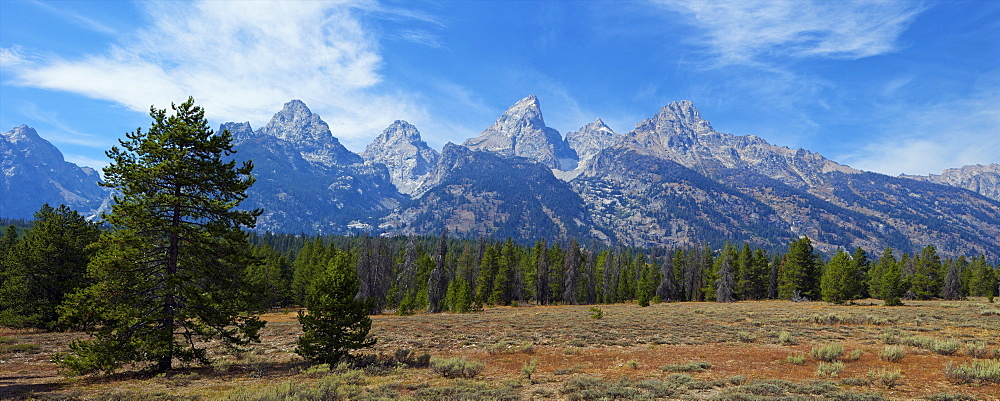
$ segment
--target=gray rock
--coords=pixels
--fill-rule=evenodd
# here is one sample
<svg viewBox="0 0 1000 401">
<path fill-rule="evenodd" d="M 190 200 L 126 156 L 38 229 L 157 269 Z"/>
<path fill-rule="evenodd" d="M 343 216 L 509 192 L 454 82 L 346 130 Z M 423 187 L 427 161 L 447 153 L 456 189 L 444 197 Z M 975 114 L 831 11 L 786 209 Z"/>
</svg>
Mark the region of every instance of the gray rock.
<svg viewBox="0 0 1000 401">
<path fill-rule="evenodd" d="M 414 126 L 405 121 L 397 120 L 387 128 L 371 143 L 361 155 L 367 162 L 384 164 L 388 168 L 392 182 L 401 193 L 413 195 L 437 163 L 439 156 L 438 152 L 432 149 L 422 140 L 418 131 Z"/>
<path fill-rule="evenodd" d="M 602 150 L 610 147 L 616 144 L 622 137 L 617 134 L 599 118 L 593 122 L 582 127 L 579 131 L 567 133 L 566 138 L 566 142 L 578 155 L 581 163 L 585 162 Z"/>
<path fill-rule="evenodd" d="M 523 157 L 536 161 L 553 169 L 564 170 L 573 170 L 578 160 L 576 153 L 563 139 L 559 132 L 545 125 L 537 97 L 530 95 L 516 103 L 500 116 L 493 125 L 485 130 L 477 137 L 466 140 L 463 145 L 474 150 L 484 150 L 510 157 L 515 156 Z"/>
<path fill-rule="evenodd" d="M 94 169 L 87 167 L 80 167 L 65 160 L 61 152 L 49 142 L 39 136 L 35 130 L 24 124 L 0 135 L 0 179 L 0 216 L 12 218 L 30 218 L 43 204 L 47 203 L 54 207 L 64 204 L 89 217 L 94 217 L 108 196 L 108 190 L 99 186 L 100 176 Z"/>
<path fill-rule="evenodd" d="M 903 175 L 901 177 L 947 185 L 970 190 L 995 200 L 1000 201 L 1000 164 L 994 163 L 985 165 L 969 165 L 958 168 L 945 169 L 940 175 L 935 174 L 931 174 L 927 176 Z"/>
</svg>

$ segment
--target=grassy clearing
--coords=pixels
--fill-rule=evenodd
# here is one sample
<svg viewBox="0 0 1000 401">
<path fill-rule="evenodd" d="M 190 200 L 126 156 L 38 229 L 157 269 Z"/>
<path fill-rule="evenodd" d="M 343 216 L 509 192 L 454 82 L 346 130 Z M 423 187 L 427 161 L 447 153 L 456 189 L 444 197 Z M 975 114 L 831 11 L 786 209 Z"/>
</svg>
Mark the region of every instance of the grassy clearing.
<svg viewBox="0 0 1000 401">
<path fill-rule="evenodd" d="M 5 378 L 0 383 L 0 399 L 197 399 L 201 400 L 274 399 L 325 397 L 329 399 L 381 400 L 451 400 L 612 399 L 616 394 L 634 399 L 825 399 L 850 400 L 969 399 L 982 400 L 999 399 L 996 382 L 983 380 L 975 361 L 990 361 L 1000 344 L 1000 320 L 979 314 L 985 301 L 909 302 L 904 307 L 882 307 L 880 301 L 846 307 L 816 302 L 662 303 L 641 308 L 634 304 L 601 305 L 602 317 L 594 320 L 590 306 L 535 306 L 490 308 L 478 313 L 373 317 L 373 333 L 380 341 L 357 366 L 311 367 L 292 353 L 299 330 L 294 311 L 267 314 L 262 342 L 241 355 L 213 348 L 217 362 L 211 367 L 190 367 L 164 375 L 125 373 L 109 377 L 63 378 L 49 360 L 54 353 L 63 351 L 79 333 L 45 333 L 0 329 L 0 344 L 29 344 L 37 347 L 33 352 L 14 352 L 0 355 Z M 446 377 L 430 367 L 432 361 L 459 359 L 466 365 L 483 365 L 472 378 Z M 916 336 L 960 344 L 959 350 L 948 355 L 901 341 Z M 831 344 L 844 347 L 837 360 L 823 361 L 810 357 L 812 349 Z M 890 345 L 904 350 L 905 357 L 893 363 L 881 356 Z M 844 366 L 835 376 L 816 377 L 822 363 Z"/>
</svg>

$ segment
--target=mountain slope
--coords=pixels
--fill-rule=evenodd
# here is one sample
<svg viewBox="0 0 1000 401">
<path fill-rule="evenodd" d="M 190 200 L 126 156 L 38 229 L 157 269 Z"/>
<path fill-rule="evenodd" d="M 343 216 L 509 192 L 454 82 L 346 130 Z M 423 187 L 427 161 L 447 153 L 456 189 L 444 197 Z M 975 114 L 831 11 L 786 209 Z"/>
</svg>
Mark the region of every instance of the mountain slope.
<svg viewBox="0 0 1000 401">
<path fill-rule="evenodd" d="M 514 104 L 497 119 L 494 124 L 485 130 L 477 137 L 466 140 L 464 145 L 470 149 L 490 151 L 505 156 L 518 156 L 533 160 L 553 169 L 568 170 L 575 168 L 577 160 L 576 152 L 565 142 L 559 132 L 545 125 L 537 97 L 530 95 Z"/>
<path fill-rule="evenodd" d="M 254 133 L 248 123 L 224 123 L 220 129 L 229 129 L 234 135 L 237 160 L 253 160 L 256 180 L 240 208 L 251 209 L 261 208 L 265 213 L 258 218 L 257 230 L 283 232 L 300 232 L 310 234 L 344 234 L 352 232 L 352 227 L 360 227 L 375 222 L 397 206 L 405 197 L 396 190 L 389 178 L 389 172 L 384 165 L 364 163 L 361 157 L 344 148 L 319 116 L 313 113 L 300 101 L 292 100 L 265 126 Z"/>
<path fill-rule="evenodd" d="M 97 184 L 101 179 L 96 171 L 88 167 L 80 167 L 64 160 L 62 153 L 49 142 L 39 136 L 35 130 L 24 124 L 0 135 L 0 171 L 2 171 L 0 186 L 0 216 L 12 218 L 30 218 L 43 204 L 47 203 L 54 207 L 60 204 L 65 204 L 87 216 L 94 216 L 108 196 L 108 192 Z"/>
<path fill-rule="evenodd" d="M 568 184 L 556 178 L 547 167 L 524 158 L 502 157 L 492 153 L 472 150 L 462 146 L 447 144 L 444 149 L 438 165 L 421 197 L 405 204 L 397 211 L 385 218 L 382 227 L 392 234 L 406 235 L 439 233 L 445 226 L 452 233 L 460 237 L 473 237 L 484 236 L 496 238 L 510 237 L 522 241 L 544 238 L 563 240 L 571 238 L 609 240 L 602 232 L 595 230 L 583 202 Z"/>
<path fill-rule="evenodd" d="M 372 163 L 381 163 L 388 168 L 392 182 L 400 192 L 410 195 L 414 193 L 436 164 L 439 157 L 438 152 L 428 147 L 426 143 L 422 140 L 418 131 L 414 126 L 405 121 L 397 120 L 382 132 L 366 149 L 361 155 L 365 161 Z"/>
<path fill-rule="evenodd" d="M 1000 209 L 997 202 L 960 189 L 860 171 L 834 162 L 815 153 L 772 145 L 757 136 L 737 136 L 716 132 L 689 102 L 674 102 L 663 108 L 654 116 L 639 123 L 619 145 L 647 155 L 677 162 L 714 180 L 738 189 L 769 205 L 785 220 L 796 235 L 809 235 L 817 240 L 817 247 L 829 252 L 838 247 L 863 246 L 876 249 L 891 246 L 903 249 L 934 245 L 955 253 L 983 253 L 1000 255 Z M 770 178 L 750 185 L 749 180 L 736 178 L 750 174 Z"/>
<path fill-rule="evenodd" d="M 970 190 L 976 192 L 994 200 L 1000 201 L 1000 164 L 994 163 L 985 165 L 970 165 L 957 168 L 946 169 L 940 175 L 934 174 L 927 176 L 921 176 L 903 175 L 901 177 L 947 185 Z"/>
</svg>

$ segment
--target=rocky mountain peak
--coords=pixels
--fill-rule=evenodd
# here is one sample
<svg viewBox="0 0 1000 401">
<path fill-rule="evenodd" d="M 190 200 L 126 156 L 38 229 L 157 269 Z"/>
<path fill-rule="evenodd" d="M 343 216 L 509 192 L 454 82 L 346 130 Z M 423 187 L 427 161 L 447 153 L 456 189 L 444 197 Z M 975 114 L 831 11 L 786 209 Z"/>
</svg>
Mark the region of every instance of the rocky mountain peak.
<svg viewBox="0 0 1000 401">
<path fill-rule="evenodd" d="M 661 130 L 664 130 L 679 134 L 684 133 L 703 134 L 715 132 L 710 123 L 702 118 L 699 112 L 694 106 L 692 102 L 687 100 L 672 102 L 662 108 L 652 119 L 647 119 L 639 124 L 653 124 Z"/>
<path fill-rule="evenodd" d="M 29 218 L 44 202 L 52 205 L 65 204 L 87 215 L 94 215 L 108 193 L 96 183 L 101 179 L 96 171 L 90 168 L 82 168 L 65 160 L 62 153 L 52 144 L 38 135 L 34 129 L 26 125 L 22 125 L 0 135 L 0 200 L 0 216 L 6 217 Z"/>
<path fill-rule="evenodd" d="M 566 140 L 569 146 L 575 150 L 581 161 L 589 159 L 602 150 L 615 144 L 621 138 L 599 118 L 597 118 L 594 122 L 587 124 L 578 131 L 566 134 Z"/>
<path fill-rule="evenodd" d="M 269 122 L 260 130 L 261 134 L 273 136 L 287 141 L 315 145 L 327 144 L 333 142 L 337 142 L 330 131 L 328 125 L 316 114 L 312 113 L 310 109 L 300 100 L 295 99 L 285 103 L 281 111 L 275 114 Z"/>
<path fill-rule="evenodd" d="M 26 125 L 23 124 L 5 133 L 2 134 L 3 138 L 12 143 L 18 143 L 24 141 L 33 141 L 42 140 L 34 129 Z"/>
<path fill-rule="evenodd" d="M 403 120 L 396 120 L 379 135 L 366 149 L 361 155 L 366 161 L 374 163 L 382 163 L 388 168 L 391 180 L 400 192 L 412 195 L 420 185 L 426 176 L 438 161 L 439 154 L 428 146 L 421 138 L 419 131 L 414 126 Z"/>
<path fill-rule="evenodd" d="M 251 138 L 255 135 L 249 122 L 238 123 L 232 122 L 227 122 L 222 124 L 217 132 L 221 132 L 227 130 L 229 131 L 233 138 L 234 142 L 237 142 Z"/>
<path fill-rule="evenodd" d="M 931 174 L 927 176 L 903 175 L 900 177 L 947 185 L 970 190 L 995 200 L 1000 201 L 1000 164 L 994 163 L 984 165 L 979 164 L 947 169 L 940 174 Z"/>
<path fill-rule="evenodd" d="M 345 148 L 331 132 L 327 123 L 321 119 L 319 115 L 312 113 L 302 100 L 295 99 L 286 103 L 281 110 L 273 116 L 269 123 L 256 132 L 257 136 L 266 135 L 288 142 L 298 149 L 307 161 L 327 165 L 345 165 L 362 162 L 361 157 Z"/>
<path fill-rule="evenodd" d="M 559 132 L 545 125 L 537 96 L 531 95 L 520 100 L 505 111 L 494 124 L 485 130 L 477 137 L 466 140 L 464 145 L 475 150 L 485 150 L 507 156 L 517 156 L 529 158 L 554 169 L 567 170 L 575 167 L 577 158 L 576 152 L 565 142 Z"/>
</svg>

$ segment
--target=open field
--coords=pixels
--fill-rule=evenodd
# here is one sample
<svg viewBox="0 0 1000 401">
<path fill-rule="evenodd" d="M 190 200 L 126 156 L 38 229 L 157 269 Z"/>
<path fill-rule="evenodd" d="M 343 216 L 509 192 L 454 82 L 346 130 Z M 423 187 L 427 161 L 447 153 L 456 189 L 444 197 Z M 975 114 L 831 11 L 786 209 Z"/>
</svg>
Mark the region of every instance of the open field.
<svg viewBox="0 0 1000 401">
<path fill-rule="evenodd" d="M 946 377 L 946 367 L 1000 359 L 1000 305 L 974 300 L 966 301 L 908 301 L 905 307 L 848 306 L 780 301 L 744 302 L 732 304 L 700 303 L 661 303 L 643 309 L 634 304 L 600 305 L 604 318 L 592 319 L 591 306 L 493 307 L 479 313 L 373 317 L 373 335 L 379 339 L 376 348 L 364 352 L 390 355 L 402 349 L 431 354 L 435 359 L 458 357 L 483 363 L 483 370 L 472 379 L 446 379 L 432 369 L 414 367 L 380 368 L 375 364 L 357 372 L 343 367 L 331 372 L 309 368 L 293 351 L 299 329 L 294 312 L 269 313 L 261 342 L 244 355 L 221 355 L 212 367 L 185 369 L 162 375 L 126 373 L 108 377 L 62 377 L 49 359 L 81 334 L 0 330 L 0 399 L 256 399 L 282 391 L 286 394 L 323 389 L 344 399 L 637 399 L 772 399 L 751 397 L 777 396 L 793 399 L 918 399 L 944 393 L 964 395 L 967 400 L 1000 400 L 1000 381 L 957 382 Z M 843 353 L 836 362 L 822 362 L 812 355 L 814 347 L 842 345 Z M 885 361 L 889 342 L 902 351 L 899 361 Z M 538 364 L 529 381 L 521 371 L 533 359 Z M 892 377 L 896 369 L 903 374 L 897 380 Z"/>
</svg>

